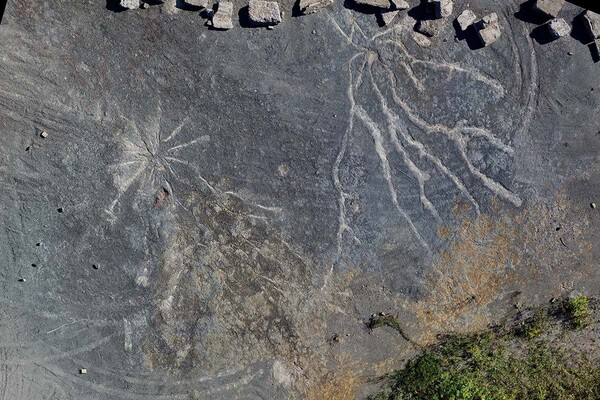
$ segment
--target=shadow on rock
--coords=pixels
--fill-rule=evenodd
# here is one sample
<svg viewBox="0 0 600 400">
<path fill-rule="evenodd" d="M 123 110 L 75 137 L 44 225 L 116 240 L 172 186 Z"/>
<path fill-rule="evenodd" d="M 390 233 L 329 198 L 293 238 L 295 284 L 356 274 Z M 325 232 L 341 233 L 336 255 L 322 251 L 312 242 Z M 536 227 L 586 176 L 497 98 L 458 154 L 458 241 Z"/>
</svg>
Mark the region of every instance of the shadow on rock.
<svg viewBox="0 0 600 400">
<path fill-rule="evenodd" d="M 470 50 L 477 50 L 482 49 L 485 47 L 483 43 L 480 38 L 476 28 L 474 25 L 470 25 L 464 33 L 466 42 Z"/>
<path fill-rule="evenodd" d="M 589 32 L 585 29 L 583 20 L 583 16 L 584 12 L 582 12 L 574 18 L 571 24 L 572 28 L 570 36 L 581 43 L 587 45 L 593 40 L 590 39 Z"/>
<path fill-rule="evenodd" d="M 181 9 L 187 11 L 199 11 L 203 8 L 201 7 L 188 4 L 185 0 L 176 0 L 176 8 Z"/>
<path fill-rule="evenodd" d="M 358 12 L 364 14 L 370 14 L 368 15 L 376 14 L 380 9 L 377 7 L 366 5 L 356 3 L 354 0 L 344 0 L 343 6 L 347 9 Z"/>
<path fill-rule="evenodd" d="M 514 14 L 516 18 L 522 21 L 535 24 L 542 24 L 546 22 L 551 19 L 548 16 L 533 10 L 533 5 L 535 2 L 535 0 L 528 0 L 520 5 L 519 11 Z"/>
<path fill-rule="evenodd" d="M 253 28 L 257 26 L 253 25 L 251 19 L 250 21 L 249 12 L 249 6 L 245 6 L 240 9 L 238 13 L 239 21 L 241 27 L 246 28 Z"/>
<path fill-rule="evenodd" d="M 544 45 L 559 39 L 554 37 L 550 34 L 549 28 L 547 24 L 543 24 L 533 29 L 530 35 L 531 38 L 541 45 Z"/>
<path fill-rule="evenodd" d="M 568 0 L 569 2 L 578 6 L 589 10 L 598 13 L 600 13 L 600 2 L 597 0 Z"/>
<path fill-rule="evenodd" d="M 407 14 L 412 18 L 417 21 L 424 20 L 433 19 L 433 13 L 428 9 L 427 0 L 421 0 L 420 4 L 408 10 Z"/>
<path fill-rule="evenodd" d="M 110 11 L 117 12 L 122 12 L 127 10 L 127 8 L 121 6 L 120 4 L 120 0 L 107 0 L 106 3 L 106 9 Z"/>
</svg>

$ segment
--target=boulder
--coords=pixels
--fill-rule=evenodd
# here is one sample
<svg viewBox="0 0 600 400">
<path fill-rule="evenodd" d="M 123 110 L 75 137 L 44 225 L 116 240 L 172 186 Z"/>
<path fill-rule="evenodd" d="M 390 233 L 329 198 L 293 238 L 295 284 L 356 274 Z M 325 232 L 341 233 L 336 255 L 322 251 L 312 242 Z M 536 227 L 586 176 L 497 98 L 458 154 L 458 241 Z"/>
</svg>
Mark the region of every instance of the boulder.
<svg viewBox="0 0 600 400">
<path fill-rule="evenodd" d="M 391 24 L 400 11 L 398 10 L 391 10 L 393 11 L 380 12 L 380 17 L 383 24 L 387 26 Z"/>
<path fill-rule="evenodd" d="M 391 0 L 392 6 L 393 9 L 398 10 L 405 10 L 411 7 L 410 6 L 405 0 Z"/>
<path fill-rule="evenodd" d="M 595 13 L 591 11 L 587 10 L 583 15 L 583 23 L 585 28 L 588 33 L 590 40 L 600 39 L 600 14 Z"/>
<path fill-rule="evenodd" d="M 250 22 L 256 26 L 272 26 L 281 23 L 281 14 L 278 3 L 273 1 L 255 0 L 250 0 L 248 8 Z"/>
<path fill-rule="evenodd" d="M 559 12 L 562 8 L 566 0 L 536 0 L 533 6 L 533 10 L 549 18 L 553 18 L 557 17 Z"/>
<path fill-rule="evenodd" d="M 212 17 L 212 25 L 214 29 L 227 30 L 233 28 L 232 18 L 233 10 L 233 2 L 224 0 L 218 2 L 217 10 Z"/>
<path fill-rule="evenodd" d="M 428 37 L 438 36 L 442 30 L 445 24 L 445 21 L 439 19 L 435 20 L 422 20 L 417 22 L 416 27 L 416 31 Z"/>
<path fill-rule="evenodd" d="M 313 13 L 319 11 L 328 6 L 332 4 L 334 0 L 299 0 L 298 5 L 300 12 L 305 15 Z"/>
<path fill-rule="evenodd" d="M 390 0 L 354 0 L 354 1 L 357 5 L 374 7 L 376 8 L 387 9 L 391 9 L 392 5 Z"/>
<path fill-rule="evenodd" d="M 189 6 L 204 8 L 208 7 L 208 0 L 185 0 L 185 3 Z"/>
<path fill-rule="evenodd" d="M 484 47 L 489 45 L 498 40 L 501 36 L 501 32 L 498 17 L 496 13 L 491 13 L 480 20 L 476 24 L 476 28 L 480 39 Z"/>
<path fill-rule="evenodd" d="M 140 6 L 140 0 L 121 0 L 120 2 L 120 6 L 124 8 L 131 9 L 138 9 Z"/>
<path fill-rule="evenodd" d="M 436 18 L 444 18 L 448 17 L 452 14 L 453 8 L 453 4 L 452 0 L 428 0 L 428 4 L 433 13 Z"/>
<path fill-rule="evenodd" d="M 555 39 L 569 35 L 571 31 L 571 27 L 563 18 L 557 18 L 552 20 L 547 24 L 550 35 Z"/>
<path fill-rule="evenodd" d="M 465 10 L 458 16 L 456 20 L 459 27 L 461 31 L 466 31 L 468 27 L 472 25 L 477 19 L 476 15 L 470 10 L 466 9 L 468 10 Z"/>
</svg>

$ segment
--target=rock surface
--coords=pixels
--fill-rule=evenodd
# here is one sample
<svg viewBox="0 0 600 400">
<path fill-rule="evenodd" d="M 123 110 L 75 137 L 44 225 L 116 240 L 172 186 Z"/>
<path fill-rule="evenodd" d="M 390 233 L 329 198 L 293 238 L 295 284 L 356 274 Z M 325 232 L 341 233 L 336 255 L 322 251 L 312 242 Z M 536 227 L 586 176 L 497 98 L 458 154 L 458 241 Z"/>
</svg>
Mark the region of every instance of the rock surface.
<svg viewBox="0 0 600 400">
<path fill-rule="evenodd" d="M 600 295 L 600 206 L 599 194 L 600 178 L 597 111 L 600 107 L 598 68 L 584 44 L 569 36 L 546 46 L 529 37 L 535 25 L 516 19 L 522 1 L 454 0 L 455 10 L 473 9 L 480 17 L 494 11 L 501 17 L 502 39 L 482 51 L 452 40 L 452 19 L 445 19 L 445 35 L 431 40 L 413 30 L 417 11 L 402 12 L 391 28 L 377 26 L 376 16 L 347 9 L 341 1 L 312 16 L 292 19 L 271 32 L 246 28 L 244 2 L 234 3 L 234 29 L 224 33 L 203 27 L 199 13 L 154 2 L 145 12 L 120 12 L 119 1 L 9 0 L 0 30 L 0 398 L 20 400 L 365 399 L 373 379 L 418 351 L 392 328 L 383 327 L 370 334 L 366 324 L 374 312 L 397 316 L 406 335 L 420 346 L 435 341 L 438 334 L 483 329 L 519 302 L 524 308 L 576 292 Z M 560 17 L 570 22 L 582 11 L 572 3 L 565 3 Z M 280 2 L 280 10 L 289 13 L 295 1 Z"/>
</svg>

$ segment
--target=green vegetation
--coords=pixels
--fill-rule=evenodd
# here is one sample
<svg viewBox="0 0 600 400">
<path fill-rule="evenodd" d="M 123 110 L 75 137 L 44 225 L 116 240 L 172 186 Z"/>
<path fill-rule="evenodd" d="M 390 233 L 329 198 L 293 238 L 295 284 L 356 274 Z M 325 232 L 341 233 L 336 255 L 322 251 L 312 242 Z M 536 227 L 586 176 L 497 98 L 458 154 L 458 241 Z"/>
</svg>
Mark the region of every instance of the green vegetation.
<svg viewBox="0 0 600 400">
<path fill-rule="evenodd" d="M 522 324 L 471 335 L 449 337 L 440 344 L 428 348 L 417 358 L 409 362 L 404 369 L 389 374 L 386 378 L 386 390 L 369 399 L 376 400 L 596 400 L 600 399 L 600 355 L 578 348 L 578 340 L 564 340 L 566 335 L 575 335 L 575 330 L 565 330 L 563 325 L 557 317 L 550 322 L 548 311 L 539 309 Z M 592 312 L 589 299 L 583 295 L 563 303 L 570 325 L 581 330 L 592 323 Z M 378 325 L 391 325 L 383 321 L 376 321 Z M 561 338 L 557 344 L 551 338 Z M 597 334 L 597 330 L 590 330 L 591 335 Z"/>
<path fill-rule="evenodd" d="M 546 312 L 541 309 L 539 309 L 534 312 L 533 316 L 526 321 L 523 331 L 526 337 L 531 340 L 535 339 L 541 336 L 548 328 L 549 324 Z"/>
<path fill-rule="evenodd" d="M 387 326 L 395 330 L 406 340 L 410 342 L 410 338 L 406 335 L 399 322 L 398 318 L 392 315 L 375 315 L 370 318 L 368 325 L 369 329 L 374 329 L 383 326 Z"/>
<path fill-rule="evenodd" d="M 563 306 L 567 317 L 574 328 L 580 330 L 585 328 L 591 324 L 592 312 L 590 305 L 590 300 L 588 296 L 580 295 L 564 301 Z"/>
</svg>

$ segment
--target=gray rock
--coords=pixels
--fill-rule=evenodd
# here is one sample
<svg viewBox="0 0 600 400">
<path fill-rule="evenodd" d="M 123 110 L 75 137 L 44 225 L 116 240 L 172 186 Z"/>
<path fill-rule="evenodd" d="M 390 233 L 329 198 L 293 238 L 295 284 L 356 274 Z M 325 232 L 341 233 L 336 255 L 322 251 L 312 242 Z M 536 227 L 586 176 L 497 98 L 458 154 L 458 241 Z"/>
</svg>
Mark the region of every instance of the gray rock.
<svg viewBox="0 0 600 400">
<path fill-rule="evenodd" d="M 391 0 L 392 5 L 394 9 L 399 10 L 405 10 L 411 7 L 410 6 L 405 0 Z"/>
<path fill-rule="evenodd" d="M 233 28 L 232 20 L 233 8 L 233 3 L 229 1 L 219 1 L 217 10 L 212 18 L 212 25 L 214 29 L 225 30 Z"/>
<path fill-rule="evenodd" d="M 298 4 L 300 12 L 305 15 L 313 13 L 319 11 L 328 6 L 332 4 L 334 0 L 299 0 Z"/>
<path fill-rule="evenodd" d="M 129 9 L 138 9 L 140 6 L 140 0 L 121 0 L 120 3 L 121 7 L 123 7 Z"/>
<path fill-rule="evenodd" d="M 583 15 L 583 20 L 584 26 L 589 35 L 591 40 L 600 39 L 600 14 L 595 13 L 591 11 L 587 10 Z"/>
<path fill-rule="evenodd" d="M 355 3 L 359 5 L 365 6 L 369 6 L 384 9 L 388 9 L 392 8 L 392 4 L 391 4 L 390 0 L 354 0 Z"/>
<path fill-rule="evenodd" d="M 208 0 L 185 0 L 185 3 L 189 6 L 199 7 L 204 8 L 208 7 Z"/>
<path fill-rule="evenodd" d="M 547 25 L 551 36 L 556 39 L 563 37 L 570 34 L 571 30 L 570 26 L 565 20 L 561 18 L 557 18 L 550 21 Z"/>
<path fill-rule="evenodd" d="M 458 16 L 456 20 L 462 32 L 463 31 L 464 31 L 475 22 L 477 18 L 475 14 L 470 10 L 466 9 L 468 10 L 465 10 Z"/>
<path fill-rule="evenodd" d="M 256 26 L 263 26 L 276 25 L 282 22 L 279 6 L 277 2 L 260 0 L 250 0 L 248 8 L 249 18 L 252 24 Z"/>
<path fill-rule="evenodd" d="M 449 17 L 452 13 L 453 8 L 453 4 L 452 0 L 428 0 L 429 5 L 433 12 L 433 15 L 437 18 L 444 18 Z"/>
<path fill-rule="evenodd" d="M 445 24 L 445 21 L 439 19 L 435 20 L 422 20 L 417 22 L 416 28 L 417 32 L 429 37 L 437 36 L 442 30 Z"/>
<path fill-rule="evenodd" d="M 501 36 L 501 32 L 498 17 L 496 13 L 492 13 L 482 18 L 476 25 L 477 31 L 480 39 L 484 47 L 489 45 L 498 40 Z"/>
<path fill-rule="evenodd" d="M 536 0 L 533 6 L 534 11 L 536 11 L 550 18 L 554 18 L 557 17 L 559 12 L 562 8 L 565 2 L 564 0 Z"/>
<path fill-rule="evenodd" d="M 393 21 L 400 11 L 398 10 L 394 10 L 392 11 L 380 12 L 380 18 L 384 25 L 390 25 Z"/>
</svg>

